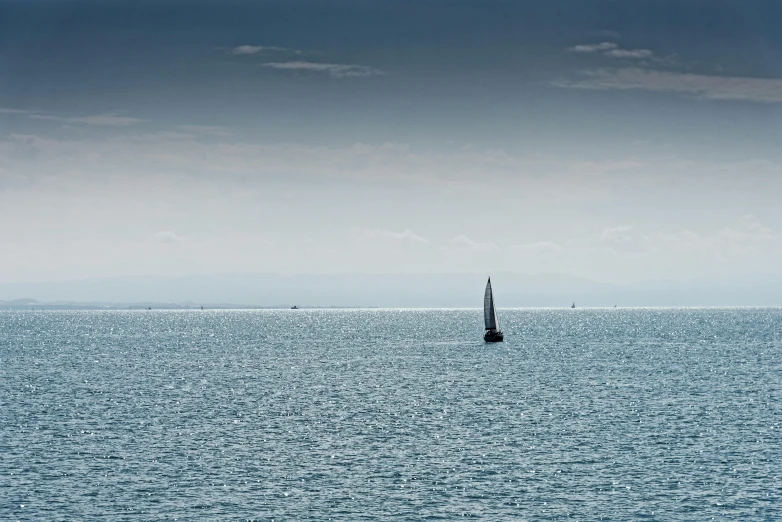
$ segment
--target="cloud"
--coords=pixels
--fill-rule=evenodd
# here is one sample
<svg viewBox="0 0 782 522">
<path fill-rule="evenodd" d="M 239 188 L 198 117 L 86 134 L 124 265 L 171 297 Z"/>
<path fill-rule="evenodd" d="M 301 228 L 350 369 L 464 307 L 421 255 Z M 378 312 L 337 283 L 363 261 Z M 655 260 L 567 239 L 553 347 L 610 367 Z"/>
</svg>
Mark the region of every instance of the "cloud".
<svg viewBox="0 0 782 522">
<path fill-rule="evenodd" d="M 513 246 L 513 250 L 524 252 L 539 253 L 549 253 L 562 251 L 562 247 L 551 241 L 539 241 L 537 242 Z"/>
<path fill-rule="evenodd" d="M 569 51 L 584 54 L 594 54 L 598 53 L 606 57 L 622 59 L 651 59 L 654 55 L 652 51 L 648 49 L 634 49 L 630 50 L 624 49 L 620 49 L 617 44 L 610 42 L 603 42 L 596 44 L 591 44 L 577 45 L 568 49 Z"/>
<path fill-rule="evenodd" d="M 651 50 L 645 49 L 623 50 L 625 49 L 612 49 L 612 50 L 605 52 L 604 56 L 615 58 L 642 59 L 648 59 L 653 57 L 653 53 Z"/>
<path fill-rule="evenodd" d="M 617 49 L 618 45 L 614 43 L 608 42 L 604 42 L 596 44 L 578 45 L 573 47 L 569 48 L 570 51 L 580 53 L 590 53 L 603 52 Z"/>
<path fill-rule="evenodd" d="M 764 226 L 755 215 L 745 215 L 739 219 L 737 223 L 732 227 L 724 229 L 719 235 L 720 238 L 735 244 L 747 246 L 763 243 L 777 239 L 778 236 L 769 228 Z"/>
<path fill-rule="evenodd" d="M 638 250 L 646 253 L 648 257 L 660 261 L 664 260 L 675 265 L 681 263 L 688 264 L 695 263 L 699 270 L 705 270 L 715 262 L 720 263 L 727 259 L 726 255 L 729 251 L 729 245 L 721 244 L 713 234 L 700 234 L 691 230 L 668 231 L 656 231 L 639 237 L 637 241 Z M 633 250 L 627 247 L 628 251 Z"/>
<path fill-rule="evenodd" d="M 623 68 L 619 69 L 601 69 L 585 72 L 587 79 L 570 82 L 552 82 L 558 87 L 603 90 L 640 90 L 658 92 L 669 92 L 682 93 L 713 100 L 734 100 L 769 103 L 782 103 L 782 79 L 745 77 L 713 76 L 632 68 Z"/>
<path fill-rule="evenodd" d="M 779 237 L 773 230 L 763 225 L 755 215 L 744 215 L 733 226 L 717 231 L 698 233 L 691 230 L 683 230 L 671 232 L 658 231 L 645 234 L 635 233 L 631 227 L 626 225 L 607 228 L 600 234 L 599 243 L 617 250 L 627 252 L 644 252 L 652 256 L 701 255 L 708 259 L 721 262 L 738 259 L 759 251 L 773 251 Z"/>
<path fill-rule="evenodd" d="M 220 126 L 198 125 L 180 125 L 178 128 L 183 131 L 214 136 L 229 136 L 234 133 L 232 129 Z"/>
<path fill-rule="evenodd" d="M 589 175 L 603 175 L 614 172 L 620 172 L 645 166 L 645 163 L 635 160 L 626 160 L 589 161 L 574 162 L 570 165 L 569 170 L 575 173 Z"/>
<path fill-rule="evenodd" d="M 0 106 L 0 114 L 24 114 L 22 115 L 30 114 L 34 114 L 37 112 L 36 111 L 8 108 L 1 108 Z"/>
<path fill-rule="evenodd" d="M 638 247 L 637 243 L 632 232 L 632 226 L 622 225 L 620 226 L 605 228 L 600 235 L 599 240 L 600 244 L 611 247 L 618 250 L 627 251 L 637 251 Z"/>
<path fill-rule="evenodd" d="M 184 239 L 175 232 L 166 230 L 160 231 L 152 235 L 152 239 L 157 242 L 162 243 L 170 244 L 182 242 Z"/>
<path fill-rule="evenodd" d="M 384 75 L 385 73 L 378 69 L 361 65 L 357 65 L 326 63 L 319 63 L 303 61 L 291 61 L 289 62 L 271 62 L 262 64 L 266 67 L 283 70 L 300 71 L 304 71 L 318 73 L 325 73 L 334 78 L 372 76 Z"/>
<path fill-rule="evenodd" d="M 245 187 L 283 178 L 303 183 L 313 180 L 336 179 L 353 183 L 386 183 L 421 187 L 428 191 L 454 198 L 496 197 L 495 181 L 506 188 L 503 195 L 525 204 L 537 204 L 542 201 L 559 204 L 603 200 L 611 193 L 612 179 L 608 176 L 593 175 L 589 184 L 574 182 L 584 177 L 584 170 L 573 170 L 565 160 L 538 161 L 512 155 L 502 149 L 486 149 L 472 145 L 453 144 L 434 150 L 405 143 L 383 142 L 373 144 L 360 142 L 336 146 L 315 146 L 301 143 L 248 141 L 229 139 L 203 139 L 194 132 L 146 132 L 122 127 L 119 132 L 87 137 L 69 134 L 67 139 L 38 135 L 13 135 L 5 140 L 0 139 L 0 166 L 6 168 L 31 169 L 30 174 L 35 180 L 71 168 L 105 172 L 107 161 L 125 171 L 135 167 L 149 173 L 180 172 L 192 178 L 219 179 L 221 183 L 236 184 Z M 40 162 L 32 170 L 32 160 Z"/>
<path fill-rule="evenodd" d="M 250 55 L 261 54 L 268 51 L 292 51 L 296 53 L 301 53 L 295 50 L 282 47 L 274 46 L 263 46 L 243 45 L 239 45 L 241 46 L 234 47 L 231 51 L 232 54 L 237 55 Z"/>
<path fill-rule="evenodd" d="M 105 113 L 102 114 L 84 117 L 62 117 L 44 114 L 32 114 L 30 118 L 41 120 L 59 121 L 61 122 L 83 124 L 101 126 L 126 126 L 144 122 L 145 120 L 129 117 L 121 116 L 116 113 Z"/>
<path fill-rule="evenodd" d="M 499 250 L 499 248 L 494 242 L 481 242 L 475 241 L 464 235 L 458 235 L 450 241 L 453 245 L 475 251 L 482 251 Z"/>
<path fill-rule="evenodd" d="M 372 229 L 363 229 L 356 231 L 353 235 L 354 238 L 361 240 L 387 240 L 399 242 L 408 242 L 420 244 L 429 244 L 430 240 L 427 238 L 419 235 L 409 229 L 406 229 L 402 232 L 396 232 L 376 228 Z"/>
</svg>

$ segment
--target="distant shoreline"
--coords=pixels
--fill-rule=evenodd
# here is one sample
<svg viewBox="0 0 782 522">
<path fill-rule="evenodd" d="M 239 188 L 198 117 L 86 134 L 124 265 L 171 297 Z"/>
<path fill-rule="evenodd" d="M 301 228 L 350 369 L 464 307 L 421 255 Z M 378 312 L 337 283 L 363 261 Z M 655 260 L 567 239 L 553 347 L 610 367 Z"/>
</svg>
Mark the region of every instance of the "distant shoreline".
<svg viewBox="0 0 782 522">
<path fill-rule="evenodd" d="M 482 306 L 485 274 L 305 274 L 293 275 L 259 274 L 197 274 L 185 276 L 130 276 L 30 283 L 0 283 L 0 309 L 38 307 L 49 309 L 201 309 L 281 309 L 296 306 L 300 308 L 473 308 Z M 681 281 L 653 280 L 628 284 L 610 284 L 562 274 L 524 274 L 499 272 L 491 274 L 498 308 L 529 307 L 565 308 L 575 302 L 577 310 L 587 307 L 627 307 L 782 306 L 782 276 L 771 275 L 734 278 L 706 277 Z"/>
<path fill-rule="evenodd" d="M 82 303 L 76 302 L 58 303 L 40 302 L 24 299 L 23 302 L 5 301 L 0 301 L 0 311 L 5 310 L 9 311 L 42 310 L 139 310 L 143 311 L 154 310 L 191 310 L 195 311 L 208 310 L 278 310 L 291 309 L 292 305 L 279 305 L 269 306 L 226 303 L 208 303 L 203 304 L 179 303 Z M 381 307 L 354 306 L 298 306 L 298 310 L 315 309 L 350 309 L 354 308 L 368 309 Z"/>
<path fill-rule="evenodd" d="M 197 305 L 189 303 L 80 303 L 76 302 L 60 303 L 33 302 L 25 298 L 22 302 L 0 301 L 0 312 L 5 311 L 190 311 L 198 312 L 203 311 L 282 310 L 301 311 L 312 310 L 481 310 L 481 307 L 425 306 L 299 306 L 294 310 L 288 305 L 268 306 L 226 303 Z M 781 305 L 630 305 L 626 306 L 583 306 L 572 310 L 569 306 L 517 306 L 503 307 L 502 310 L 566 310 L 576 313 L 580 310 L 616 310 L 649 309 L 779 309 Z"/>
</svg>

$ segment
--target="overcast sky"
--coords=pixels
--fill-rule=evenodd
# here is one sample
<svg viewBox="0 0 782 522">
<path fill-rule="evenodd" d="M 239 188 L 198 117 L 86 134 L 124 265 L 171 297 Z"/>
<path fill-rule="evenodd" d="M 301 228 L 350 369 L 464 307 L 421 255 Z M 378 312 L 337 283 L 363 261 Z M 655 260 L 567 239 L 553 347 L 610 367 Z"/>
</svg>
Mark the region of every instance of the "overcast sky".
<svg viewBox="0 0 782 522">
<path fill-rule="evenodd" d="M 652 279 L 782 273 L 782 3 L 775 1 L 600 1 L 518 2 L 442 0 L 378 1 L 35 1 L 0 1 L 0 283 L 133 274 L 187 274 L 217 272 L 339 273 L 489 273 L 496 271 L 569 274 L 617 284 Z"/>
</svg>

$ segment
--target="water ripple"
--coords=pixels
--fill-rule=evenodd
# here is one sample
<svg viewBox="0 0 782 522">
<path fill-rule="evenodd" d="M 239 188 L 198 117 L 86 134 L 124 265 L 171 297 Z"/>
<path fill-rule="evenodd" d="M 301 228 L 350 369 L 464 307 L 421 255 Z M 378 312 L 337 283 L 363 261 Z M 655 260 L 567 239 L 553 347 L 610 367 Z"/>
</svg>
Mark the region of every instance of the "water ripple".
<svg viewBox="0 0 782 522">
<path fill-rule="evenodd" d="M 147 519 L 218 520 L 420 520 L 465 518 L 537 520 L 569 518 L 580 520 L 761 520 L 782 519 L 782 406 L 782 310 L 776 309 L 587 310 L 501 310 L 506 343 L 489 346 L 481 341 L 481 310 L 334 310 L 66 312 L 0 312 L 0 518 L 10 520 Z"/>
</svg>

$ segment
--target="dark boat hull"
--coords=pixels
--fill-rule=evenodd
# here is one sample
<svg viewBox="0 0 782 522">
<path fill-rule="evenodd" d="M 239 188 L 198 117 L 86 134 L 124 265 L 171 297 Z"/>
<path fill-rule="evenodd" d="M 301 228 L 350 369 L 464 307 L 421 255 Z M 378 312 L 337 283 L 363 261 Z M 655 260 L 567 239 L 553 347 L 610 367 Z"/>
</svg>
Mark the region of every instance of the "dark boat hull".
<svg viewBox="0 0 782 522">
<path fill-rule="evenodd" d="M 504 338 L 504 336 L 502 332 L 492 332 L 488 331 L 484 334 L 484 338 L 485 342 L 503 342 Z"/>
</svg>

